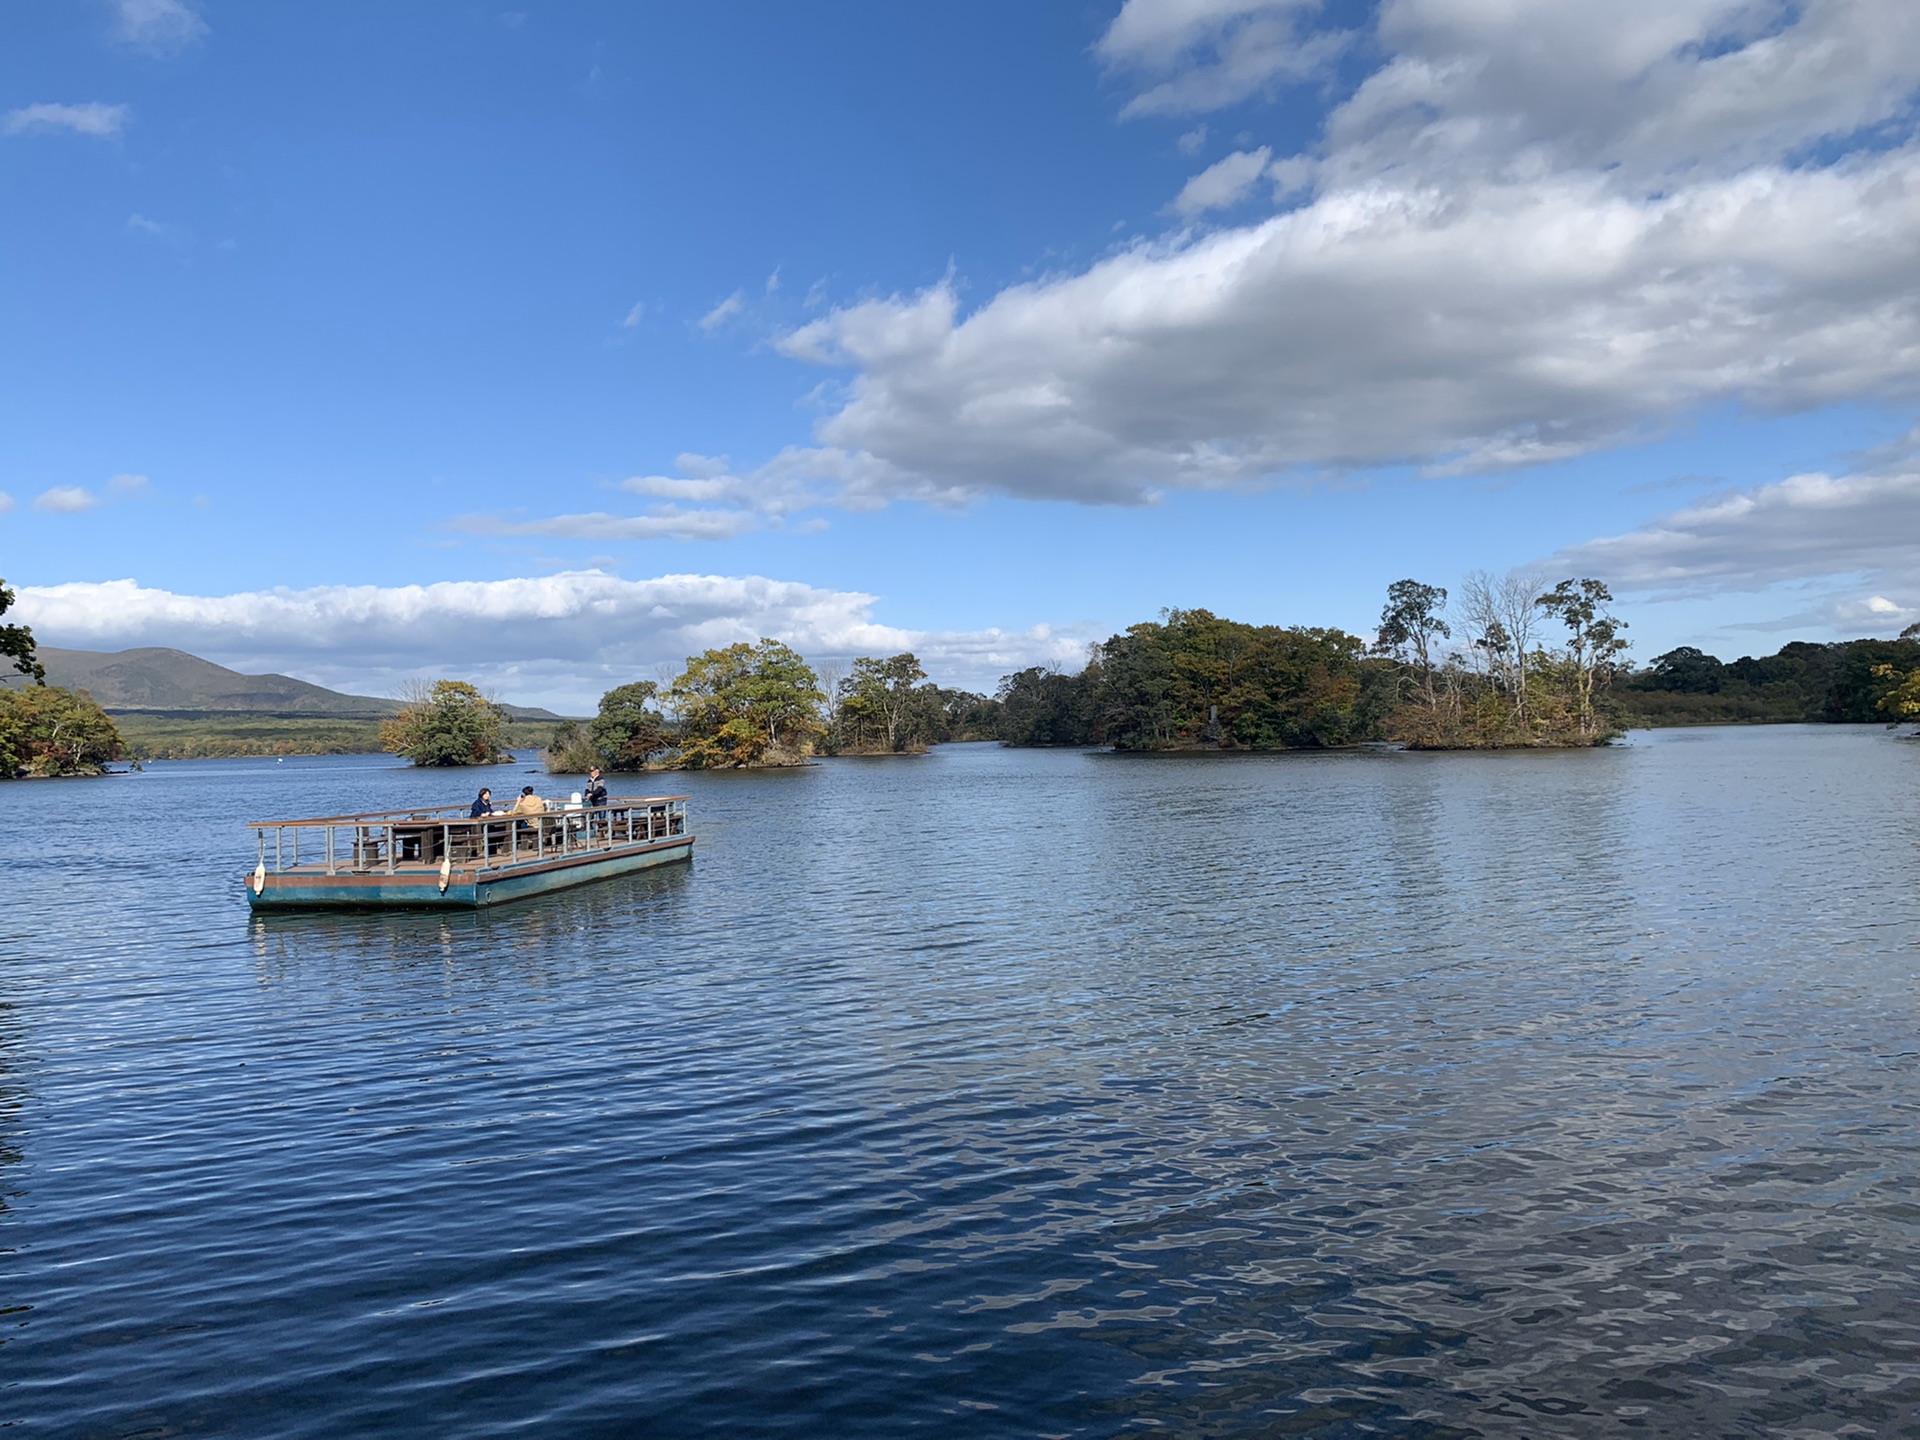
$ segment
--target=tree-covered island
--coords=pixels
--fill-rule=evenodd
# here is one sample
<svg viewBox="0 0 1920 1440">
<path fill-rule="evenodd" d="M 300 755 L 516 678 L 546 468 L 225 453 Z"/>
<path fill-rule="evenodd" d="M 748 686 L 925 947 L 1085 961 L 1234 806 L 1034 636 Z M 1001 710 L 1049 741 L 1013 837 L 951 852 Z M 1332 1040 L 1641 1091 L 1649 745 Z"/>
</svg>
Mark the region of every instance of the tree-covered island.
<svg viewBox="0 0 1920 1440">
<path fill-rule="evenodd" d="M 506 715 L 496 700 L 467 681 L 440 680 L 428 685 L 412 686 L 406 695 L 407 706 L 380 726 L 380 744 L 385 751 L 407 757 L 417 766 L 443 767 L 494 764 L 511 758 L 502 744 Z"/>
<path fill-rule="evenodd" d="M 593 721 L 559 726 L 546 753 L 550 771 L 739 768 L 799 763 L 814 755 L 899 755 L 958 739 L 994 739 L 1016 746 L 1106 746 L 1121 752 L 1196 750 L 1257 752 L 1394 740 L 1421 748 L 1592 746 L 1619 732 L 1607 692 L 1625 645 L 1604 584 L 1571 579 L 1555 587 L 1473 576 L 1464 589 L 1456 645 L 1445 589 L 1408 580 L 1392 585 L 1374 642 L 1336 629 L 1249 625 L 1201 609 L 1171 610 L 1098 644 L 1077 674 L 1039 666 L 1005 676 L 994 697 L 934 686 L 915 654 L 855 658 L 847 672 L 821 676 L 787 646 L 771 640 L 706 651 L 670 683 L 634 682 L 607 692 Z"/>
</svg>

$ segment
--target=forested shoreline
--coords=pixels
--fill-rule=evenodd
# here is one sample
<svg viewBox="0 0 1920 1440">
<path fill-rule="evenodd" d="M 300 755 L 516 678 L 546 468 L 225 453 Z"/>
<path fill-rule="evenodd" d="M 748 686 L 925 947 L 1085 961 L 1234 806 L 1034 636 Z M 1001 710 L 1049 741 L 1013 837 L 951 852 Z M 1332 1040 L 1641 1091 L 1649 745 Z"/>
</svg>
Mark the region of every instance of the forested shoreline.
<svg viewBox="0 0 1920 1440">
<path fill-rule="evenodd" d="M 1675 726 L 1733 723 L 1865 723 L 1913 718 L 1917 713 L 1902 692 L 1912 692 L 1920 675 L 1920 626 L 1912 626 L 1896 640 L 1862 639 L 1830 643 L 1790 642 L 1772 655 L 1724 662 L 1693 647 L 1681 647 L 1656 658 L 1648 668 L 1624 675 L 1616 691 L 1621 713 L 1632 725 Z"/>
<path fill-rule="evenodd" d="M 959 740 L 994 740 L 1013 746 L 1099 746 L 1123 753 L 1271 751 L 1387 742 L 1417 749 L 1583 748 L 1606 743 L 1656 707 L 1707 683 L 1698 650 L 1672 650 L 1637 672 L 1607 585 L 1587 577 L 1554 582 L 1519 571 L 1503 577 L 1470 574 L 1455 595 L 1411 578 L 1391 585 L 1372 641 L 1332 628 L 1251 625 L 1198 609 L 1167 611 L 1093 646 L 1083 669 L 1034 667 L 1006 675 L 993 696 L 935 686 L 914 654 L 856 658 L 848 670 L 817 673 L 792 651 L 769 639 L 691 658 L 685 675 L 665 685 L 641 681 L 609 692 L 593 722 L 562 727 L 547 755 L 550 770 L 747 767 L 801 762 L 810 756 L 909 754 Z M 1798 697 L 1765 718 L 1899 721 L 1920 716 L 1920 627 L 1898 640 L 1789 645 L 1779 656 L 1724 665 L 1730 676 L 1756 675 Z"/>
<path fill-rule="evenodd" d="M 816 757 L 909 755 L 955 741 L 994 741 L 1013 746 L 1099 746 L 1121 753 L 1265 752 L 1387 742 L 1415 749 L 1577 748 L 1603 744 L 1631 726 L 1732 723 L 1920 721 L 1920 625 L 1893 640 L 1788 643 L 1773 655 L 1727 662 L 1682 646 L 1637 669 L 1607 586 L 1590 578 L 1546 582 L 1520 571 L 1504 577 L 1472 574 L 1454 591 L 1411 579 L 1392 584 L 1372 640 L 1331 628 L 1247 624 L 1200 609 L 1172 609 L 1094 645 L 1079 671 L 1034 666 L 1004 676 L 993 696 L 935 685 L 911 651 L 815 668 L 784 642 L 766 639 L 703 651 L 671 679 L 630 681 L 605 693 L 593 717 L 537 731 L 468 681 L 442 680 L 414 688 L 403 711 L 378 727 L 379 747 L 428 767 L 497 763 L 512 747 L 541 743 L 549 772 L 759 768 L 803 764 Z M 86 691 L 39 684 L 0 689 L 0 776 L 89 774 L 127 756 L 292 753 L 299 739 L 255 720 L 247 734 L 172 733 L 129 716 L 124 735 Z M 22 674 L 36 675 L 30 631 L 0 626 L 0 650 Z M 368 747 L 375 730 L 335 724 L 326 730 L 328 752 Z"/>
</svg>

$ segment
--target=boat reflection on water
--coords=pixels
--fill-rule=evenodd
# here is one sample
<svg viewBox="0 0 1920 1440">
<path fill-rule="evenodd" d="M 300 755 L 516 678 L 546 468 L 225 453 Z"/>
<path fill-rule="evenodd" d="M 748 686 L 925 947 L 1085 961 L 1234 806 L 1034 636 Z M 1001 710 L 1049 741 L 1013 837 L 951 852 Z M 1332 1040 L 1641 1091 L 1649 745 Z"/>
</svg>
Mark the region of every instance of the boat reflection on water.
<svg viewBox="0 0 1920 1440">
<path fill-rule="evenodd" d="M 382 974 L 416 978 L 434 968 L 461 982 L 483 982 L 506 966 L 517 984 L 541 980 L 543 968 L 557 981 L 580 964 L 594 964 L 578 941 L 586 934 L 646 926 L 648 911 L 681 901 L 694 876 L 688 866 L 668 866 L 528 900 L 504 909 L 307 911 L 251 911 L 248 923 L 256 965 L 262 981 L 312 983 L 318 971 L 340 966 L 359 978 Z"/>
</svg>

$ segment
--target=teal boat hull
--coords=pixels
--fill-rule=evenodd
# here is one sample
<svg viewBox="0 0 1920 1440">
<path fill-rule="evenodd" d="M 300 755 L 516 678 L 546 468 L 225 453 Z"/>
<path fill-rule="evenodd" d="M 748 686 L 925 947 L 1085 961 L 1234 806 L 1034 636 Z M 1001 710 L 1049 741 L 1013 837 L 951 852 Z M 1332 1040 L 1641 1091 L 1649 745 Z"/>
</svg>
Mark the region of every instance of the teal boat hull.
<svg viewBox="0 0 1920 1440">
<path fill-rule="evenodd" d="M 482 867 L 450 867 L 444 877 L 438 868 L 411 866 L 392 871 L 345 871 L 330 874 L 318 867 L 249 873 L 245 878 L 249 902 L 254 911 L 289 909 L 381 909 L 390 908 L 477 909 L 615 877 L 666 864 L 691 861 L 695 837 L 678 835 L 650 844 L 579 853 L 511 865 Z"/>
</svg>

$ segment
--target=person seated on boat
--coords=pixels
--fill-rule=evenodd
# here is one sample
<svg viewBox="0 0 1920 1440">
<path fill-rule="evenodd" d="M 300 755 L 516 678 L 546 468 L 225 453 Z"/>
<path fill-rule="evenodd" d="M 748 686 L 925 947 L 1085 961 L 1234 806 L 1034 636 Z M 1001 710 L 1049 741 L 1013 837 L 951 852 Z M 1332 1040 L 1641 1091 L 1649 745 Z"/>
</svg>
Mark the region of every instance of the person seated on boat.
<svg viewBox="0 0 1920 1440">
<path fill-rule="evenodd" d="M 484 816 L 489 816 L 495 813 L 491 798 L 491 788 L 481 788 L 475 801 L 470 809 L 470 818 L 480 818 Z"/>
<path fill-rule="evenodd" d="M 546 813 L 547 802 L 535 793 L 533 786 L 523 786 L 521 794 L 510 813 L 517 815 L 536 815 Z"/>
<path fill-rule="evenodd" d="M 590 807 L 605 806 L 608 801 L 608 790 L 602 778 L 602 773 L 598 765 L 589 769 L 588 784 L 584 792 L 585 803 Z"/>
</svg>

